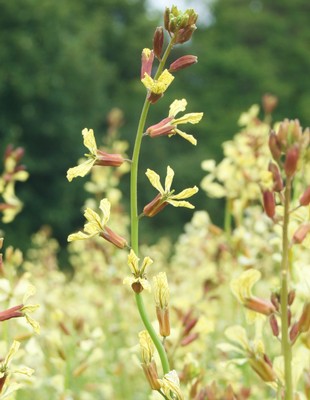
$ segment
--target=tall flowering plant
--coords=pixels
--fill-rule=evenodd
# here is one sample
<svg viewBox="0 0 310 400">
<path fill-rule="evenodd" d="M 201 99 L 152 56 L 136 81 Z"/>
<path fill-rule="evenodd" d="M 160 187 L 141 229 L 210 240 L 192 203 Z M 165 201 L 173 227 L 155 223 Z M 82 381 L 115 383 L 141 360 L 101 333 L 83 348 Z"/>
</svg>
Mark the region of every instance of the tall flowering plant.
<svg viewBox="0 0 310 400">
<path fill-rule="evenodd" d="M 152 389 L 158 392 L 164 399 L 183 399 L 177 372 L 170 367 L 165 344 L 166 337 L 170 335 L 169 304 L 169 291 L 167 275 L 163 271 L 154 277 L 152 286 L 148 275 L 153 261 L 148 255 L 141 261 L 139 257 L 139 223 L 142 218 L 151 218 L 168 206 L 195 208 L 187 199 L 193 196 L 199 189 L 195 186 L 185 189 L 178 193 L 171 187 L 175 171 L 167 165 L 167 174 L 163 184 L 159 175 L 151 169 L 147 169 L 145 173 L 151 184 L 159 193 L 140 210 L 138 206 L 138 198 L 139 190 L 138 185 L 139 159 L 142 142 L 147 136 L 151 139 L 161 136 L 173 138 L 176 134 L 194 145 L 198 144 L 196 138 L 180 129 L 181 124 L 196 124 L 201 120 L 203 113 L 184 113 L 187 103 L 185 99 L 178 99 L 173 101 L 166 116 L 155 125 L 147 127 L 147 119 L 149 111 L 164 95 L 175 78 L 174 74 L 179 70 L 189 67 L 197 62 L 197 57 L 192 55 L 186 55 L 179 58 L 166 67 L 167 60 L 174 47 L 189 41 L 196 29 L 196 23 L 198 16 L 192 8 L 182 12 L 175 6 L 166 9 L 164 15 L 164 27 L 157 27 L 153 37 L 153 49 L 143 48 L 141 59 L 141 72 L 140 79 L 146 90 L 146 94 L 139 121 L 131 160 L 127 159 L 120 154 L 113 154 L 101 151 L 97 146 L 93 130 L 84 129 L 82 133 L 85 146 L 89 151 L 84 160 L 77 166 L 68 170 L 67 177 L 69 181 L 79 176 L 84 176 L 91 170 L 97 166 L 106 166 L 118 167 L 127 162 L 130 166 L 130 213 L 131 217 L 130 228 L 130 238 L 126 239 L 121 236 L 110 227 L 110 215 L 111 203 L 106 197 L 100 201 L 100 213 L 88 207 L 84 214 L 87 221 L 83 230 L 69 235 L 68 241 L 84 240 L 98 235 L 115 246 L 128 252 L 128 263 L 130 275 L 124 278 L 124 283 L 132 289 L 139 314 L 144 325 L 145 329 L 139 333 L 139 341 L 141 350 L 142 368 Z M 153 290 L 155 303 L 154 311 L 157 317 L 159 329 L 155 329 L 146 310 L 143 297 L 145 290 Z M 158 372 L 155 351 L 159 357 L 162 371 Z M 165 48 L 165 31 L 169 40 Z"/>
</svg>

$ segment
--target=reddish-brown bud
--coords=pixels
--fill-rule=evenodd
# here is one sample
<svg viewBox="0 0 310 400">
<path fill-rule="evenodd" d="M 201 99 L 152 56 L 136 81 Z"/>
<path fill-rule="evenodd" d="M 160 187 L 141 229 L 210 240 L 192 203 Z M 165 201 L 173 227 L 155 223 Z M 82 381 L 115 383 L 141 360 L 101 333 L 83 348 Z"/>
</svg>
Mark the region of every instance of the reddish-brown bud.
<svg viewBox="0 0 310 400">
<path fill-rule="evenodd" d="M 173 117 L 167 117 L 158 123 L 147 128 L 146 132 L 150 137 L 165 136 L 171 134 L 172 132 L 176 127 L 176 126 L 170 124 L 170 123 L 173 119 Z"/>
<path fill-rule="evenodd" d="M 127 241 L 119 235 L 117 234 L 108 227 L 107 226 L 104 228 L 104 232 L 103 232 L 99 235 L 102 237 L 113 244 L 117 247 L 122 249 L 126 247 L 127 245 Z"/>
<path fill-rule="evenodd" d="M 273 192 L 267 190 L 263 192 L 263 201 L 264 209 L 268 217 L 273 218 L 275 214 L 275 200 Z"/>
<path fill-rule="evenodd" d="M 4 372 L 2 377 L 0 379 L 0 394 L 1 394 L 3 387 L 5 383 L 6 379 L 8 375 L 8 374 Z"/>
<path fill-rule="evenodd" d="M 197 339 L 198 339 L 199 335 L 198 333 L 192 333 L 188 335 L 181 340 L 180 345 L 183 346 L 183 347 L 188 345 Z"/>
<path fill-rule="evenodd" d="M 142 80 L 145 76 L 145 72 L 146 73 L 150 76 L 151 76 L 153 63 L 154 59 L 154 54 L 153 50 L 147 49 L 143 49 L 141 57 L 141 78 Z"/>
<path fill-rule="evenodd" d="M 302 195 L 299 200 L 300 205 L 305 206 L 309 205 L 310 201 L 310 186 L 309 186 Z"/>
<path fill-rule="evenodd" d="M 274 158 L 275 161 L 279 161 L 281 157 L 282 151 L 281 152 L 281 147 L 277 139 L 277 136 L 275 132 L 273 131 L 272 130 L 269 136 L 269 148 L 273 158 Z"/>
<path fill-rule="evenodd" d="M 144 290 L 143 287 L 140 282 L 133 282 L 131 286 L 134 292 L 138 294 L 142 292 Z"/>
<path fill-rule="evenodd" d="M 264 112 L 267 114 L 271 114 L 276 107 L 278 103 L 278 98 L 275 96 L 267 93 L 263 96 L 262 101 Z"/>
<path fill-rule="evenodd" d="M 196 56 L 190 55 L 186 55 L 179 58 L 172 63 L 169 68 L 169 72 L 171 72 L 172 73 L 185 68 L 189 67 L 194 64 L 198 62 L 198 58 Z"/>
<path fill-rule="evenodd" d="M 158 380 L 158 374 L 156 365 L 154 360 L 147 364 L 143 363 L 142 362 L 142 367 L 146 377 L 153 391 L 154 390 L 158 390 L 162 387 L 161 386 Z"/>
<path fill-rule="evenodd" d="M 184 332 L 184 336 L 186 336 L 196 325 L 198 321 L 198 318 L 194 318 L 187 321 L 187 322 L 185 326 Z"/>
<path fill-rule="evenodd" d="M 263 299 L 257 297 L 253 297 L 246 299 L 245 303 L 245 307 L 252 310 L 262 314 L 268 316 L 274 313 L 276 310 L 275 306 L 271 303 L 271 301 Z"/>
<path fill-rule="evenodd" d="M 296 293 L 295 290 L 290 290 L 288 294 L 288 304 L 290 307 L 293 303 L 295 298 Z"/>
<path fill-rule="evenodd" d="M 268 168 L 268 169 L 272 174 L 274 184 L 273 189 L 273 190 L 277 192 L 281 192 L 283 189 L 283 181 L 281 176 L 280 171 L 278 167 L 275 163 L 270 162 Z"/>
<path fill-rule="evenodd" d="M 293 236 L 292 241 L 295 244 L 301 244 L 310 232 L 310 224 L 309 222 L 303 224 L 298 227 Z"/>
<path fill-rule="evenodd" d="M 279 298 L 277 294 L 276 293 L 272 293 L 271 296 L 271 302 L 275 307 L 278 312 L 279 310 Z"/>
<path fill-rule="evenodd" d="M 165 207 L 169 204 L 168 203 L 162 201 L 162 197 L 160 193 L 153 199 L 153 200 L 144 207 L 143 212 L 144 216 L 151 217 L 155 216 L 158 213 Z"/>
<path fill-rule="evenodd" d="M 293 344 L 295 342 L 300 332 L 299 331 L 299 327 L 298 322 L 295 322 L 292 326 L 289 333 L 290 340 Z"/>
<path fill-rule="evenodd" d="M 12 318 L 23 317 L 24 315 L 20 310 L 22 309 L 24 305 L 22 304 L 20 304 L 20 305 L 12 307 L 4 311 L 1 311 L 0 314 L 0 321 L 8 320 Z"/>
<path fill-rule="evenodd" d="M 267 382 L 271 382 L 276 381 L 277 377 L 272 367 L 268 361 L 270 359 L 263 358 L 251 358 L 250 357 L 249 362 L 253 370 L 260 376 L 263 381 Z"/>
<path fill-rule="evenodd" d="M 125 161 L 123 157 L 119 154 L 110 154 L 100 150 L 97 150 L 97 158 L 95 164 L 95 165 L 102 166 L 110 166 L 117 167 L 123 164 L 124 160 Z"/>
<path fill-rule="evenodd" d="M 294 147 L 291 147 L 287 150 L 286 155 L 284 166 L 284 169 L 287 177 L 291 177 L 295 174 L 299 157 L 299 150 L 297 146 L 292 146 Z"/>
<path fill-rule="evenodd" d="M 298 322 L 299 331 L 303 333 L 307 332 L 310 328 L 310 303 L 306 303 L 303 308 L 303 311 L 301 316 Z"/>
<path fill-rule="evenodd" d="M 154 55 L 160 60 L 161 60 L 162 48 L 163 50 L 164 36 L 163 27 L 157 27 L 154 34 L 153 39 L 153 47 Z"/>
<path fill-rule="evenodd" d="M 269 321 L 273 334 L 273 335 L 277 337 L 279 334 L 279 326 L 276 318 L 274 314 L 272 314 L 269 319 Z"/>
</svg>

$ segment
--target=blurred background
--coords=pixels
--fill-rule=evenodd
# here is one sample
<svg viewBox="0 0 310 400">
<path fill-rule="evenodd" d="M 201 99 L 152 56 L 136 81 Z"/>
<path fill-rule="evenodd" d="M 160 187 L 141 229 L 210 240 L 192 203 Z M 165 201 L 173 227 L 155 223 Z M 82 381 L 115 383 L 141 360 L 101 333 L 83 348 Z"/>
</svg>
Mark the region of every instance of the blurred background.
<svg viewBox="0 0 310 400">
<path fill-rule="evenodd" d="M 0 120 L 1 156 L 9 143 L 24 147 L 26 152 L 24 161 L 30 174 L 29 180 L 17 187 L 16 193 L 24 203 L 24 209 L 12 223 L 5 226 L 6 243 L 22 248 L 27 247 L 30 235 L 46 224 L 50 225 L 56 238 L 64 245 L 68 234 L 80 228 L 84 222 L 81 210 L 87 195 L 83 187 L 88 178 L 75 179 L 70 185 L 66 179 L 66 170 L 75 165 L 86 150 L 83 146 L 81 132 L 85 127 L 94 129 L 98 145 L 102 143 L 108 127 L 107 116 L 111 108 L 118 107 L 124 112 L 124 122 L 120 129 L 120 137 L 129 141 L 131 154 L 137 124 L 146 91 L 140 81 L 140 60 L 142 48 L 151 47 L 154 28 L 163 24 L 162 16 L 165 6 L 194 7 L 195 1 L 93 0 L 0 0 L 0 99 L 1 107 Z M 260 103 L 263 94 L 270 93 L 279 97 L 279 104 L 274 115 L 274 120 L 299 118 L 304 127 L 309 125 L 310 91 L 310 57 L 309 0 L 198 0 L 196 4 L 200 14 L 198 28 L 189 44 L 175 47 L 169 62 L 185 54 L 198 55 L 199 63 L 188 69 L 177 72 L 175 80 L 162 100 L 152 107 L 147 126 L 165 118 L 169 106 L 174 99 L 186 98 L 188 102 L 187 112 L 204 112 L 203 122 L 189 130 L 198 140 L 197 149 L 178 137 L 171 138 L 145 139 L 142 149 L 140 181 L 143 187 L 140 193 L 140 209 L 154 197 L 154 191 L 145 179 L 144 172 L 149 167 L 164 176 L 168 164 L 176 171 L 175 186 L 177 190 L 199 184 L 204 175 L 200 162 L 209 158 L 221 159 L 222 153 L 221 143 L 231 138 L 238 129 L 237 122 L 239 115 L 254 103 Z M 176 237 L 193 214 L 188 210 L 165 210 L 154 219 L 149 219 L 142 224 L 144 241 L 154 242 L 160 234 Z M 214 222 L 221 225 L 223 203 L 207 198 L 202 190 L 193 199 L 196 209 L 208 209 Z M 122 179 L 123 207 L 128 210 L 129 174 Z"/>
</svg>

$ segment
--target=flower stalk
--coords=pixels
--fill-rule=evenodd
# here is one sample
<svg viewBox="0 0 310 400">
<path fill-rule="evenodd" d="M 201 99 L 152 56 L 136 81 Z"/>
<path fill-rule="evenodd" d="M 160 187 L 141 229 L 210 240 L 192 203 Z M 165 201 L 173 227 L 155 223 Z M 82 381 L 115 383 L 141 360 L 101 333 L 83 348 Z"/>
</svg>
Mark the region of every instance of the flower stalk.
<svg viewBox="0 0 310 400">
<path fill-rule="evenodd" d="M 289 211 L 291 196 L 291 189 L 292 181 L 290 177 L 287 178 L 284 196 L 284 212 L 283 227 L 282 248 L 281 279 L 281 303 L 280 307 L 281 311 L 281 339 L 282 353 L 284 360 L 285 393 L 284 400 L 293 400 L 292 364 L 292 349 L 289 337 L 289 333 L 288 309 L 288 290 L 289 268 L 289 242 L 288 235 L 289 215 Z"/>
</svg>

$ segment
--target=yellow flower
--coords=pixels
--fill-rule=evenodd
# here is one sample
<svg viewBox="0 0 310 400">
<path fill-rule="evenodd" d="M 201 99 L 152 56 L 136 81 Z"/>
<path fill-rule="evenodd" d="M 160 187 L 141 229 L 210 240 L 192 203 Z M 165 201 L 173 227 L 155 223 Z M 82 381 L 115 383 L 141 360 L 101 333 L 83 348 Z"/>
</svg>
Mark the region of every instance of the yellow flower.
<svg viewBox="0 0 310 400">
<path fill-rule="evenodd" d="M 152 93 L 156 95 L 162 95 L 167 89 L 174 79 L 173 75 L 169 73 L 169 72 L 166 68 L 162 73 L 157 80 L 154 80 L 149 74 L 145 73 L 144 77 L 141 81 L 146 88 Z"/>
<path fill-rule="evenodd" d="M 102 199 L 99 206 L 102 212 L 103 216 L 102 218 L 94 211 L 90 208 L 86 208 L 84 215 L 88 222 L 84 226 L 84 232 L 80 231 L 69 235 L 67 240 L 69 242 L 77 240 L 89 239 L 97 235 L 99 235 L 108 241 L 120 248 L 124 248 L 127 244 L 126 240 L 114 232 L 106 226 L 110 216 L 110 202 L 106 199 Z"/>
<path fill-rule="evenodd" d="M 153 278 L 154 292 L 154 297 L 157 308 L 158 306 L 160 309 L 164 309 L 168 307 L 169 301 L 169 290 L 166 273 L 165 272 L 161 272 Z"/>
<path fill-rule="evenodd" d="M 35 332 L 35 333 L 40 334 L 40 327 L 39 323 L 32 318 L 29 314 L 35 312 L 40 306 L 39 304 L 31 305 L 25 305 L 25 304 L 29 297 L 33 296 L 36 292 L 36 290 L 34 286 L 29 286 L 26 293 L 25 294 L 23 300 L 23 305 L 19 311 L 21 312 L 26 319 L 27 322 L 31 325 Z"/>
<path fill-rule="evenodd" d="M 140 259 L 138 258 L 133 250 L 131 250 L 128 256 L 128 264 L 133 276 L 127 277 L 123 280 L 123 283 L 128 285 L 132 287 L 134 291 L 138 293 L 144 289 L 150 291 L 151 289 L 150 285 L 148 281 L 145 277 L 145 272 L 148 267 L 154 262 L 150 257 L 145 257 L 142 264 L 140 269 L 139 264 Z"/>
<path fill-rule="evenodd" d="M 197 124 L 201 119 L 204 113 L 189 113 L 179 118 L 174 118 L 180 111 L 185 111 L 187 103 L 188 102 L 184 99 L 180 100 L 176 100 L 170 105 L 170 109 L 168 117 L 156 124 L 151 126 L 146 130 L 146 134 L 152 137 L 167 135 L 170 137 L 176 134 L 178 134 L 182 137 L 187 140 L 194 145 L 197 145 L 197 140 L 191 135 L 185 133 L 177 128 L 178 125 L 189 123 L 193 124 Z"/>
<path fill-rule="evenodd" d="M 190 113 L 186 114 L 179 118 L 174 118 L 178 113 L 185 111 L 188 102 L 184 99 L 180 100 L 175 100 L 170 106 L 169 117 L 173 117 L 171 124 L 177 127 L 179 125 L 189 123 L 193 124 L 197 124 L 201 119 L 203 115 L 203 112 L 197 113 Z M 173 134 L 178 134 L 182 137 L 187 140 L 194 145 L 197 145 L 197 140 L 191 135 L 189 135 L 176 128 L 173 130 Z"/>
<path fill-rule="evenodd" d="M 174 370 L 173 370 L 168 373 L 164 375 L 163 379 L 159 380 L 161 387 L 161 389 L 164 394 L 168 400 L 184 400 L 184 397 L 181 391 L 179 379 L 176 371 Z"/>
<path fill-rule="evenodd" d="M 71 168 L 67 171 L 67 178 L 70 183 L 73 178 L 80 176 L 80 177 L 84 177 L 91 169 L 96 162 L 97 154 L 97 145 L 95 140 L 94 133 L 92 129 L 88 130 L 86 127 L 82 132 L 84 140 L 83 141 L 84 145 L 91 153 L 84 155 L 88 158 L 84 162 L 75 167 Z"/>
<path fill-rule="evenodd" d="M 167 168 L 167 175 L 165 181 L 165 189 L 161 184 L 159 175 L 152 170 L 147 169 L 146 174 L 152 186 L 156 188 L 160 192 L 149 204 L 144 207 L 143 214 L 147 216 L 151 217 L 155 215 L 163 208 L 168 204 L 170 204 L 175 207 L 184 207 L 192 209 L 195 208 L 192 204 L 188 202 L 182 200 L 192 196 L 199 191 L 195 185 L 193 188 L 189 188 L 185 189 L 178 194 L 174 194 L 174 190 L 171 190 L 171 186 L 174 175 L 174 172 L 169 165 Z"/>
<path fill-rule="evenodd" d="M 247 319 L 249 323 L 254 322 L 257 317 L 258 317 L 257 313 L 269 316 L 275 311 L 274 305 L 268 300 L 262 299 L 257 297 L 252 294 L 252 288 L 257 281 L 261 278 L 261 274 L 258 270 L 250 269 L 245 271 L 237 278 L 232 280 L 230 286 L 233 293 L 240 303 L 250 310 L 247 314 Z"/>
</svg>

